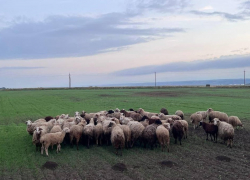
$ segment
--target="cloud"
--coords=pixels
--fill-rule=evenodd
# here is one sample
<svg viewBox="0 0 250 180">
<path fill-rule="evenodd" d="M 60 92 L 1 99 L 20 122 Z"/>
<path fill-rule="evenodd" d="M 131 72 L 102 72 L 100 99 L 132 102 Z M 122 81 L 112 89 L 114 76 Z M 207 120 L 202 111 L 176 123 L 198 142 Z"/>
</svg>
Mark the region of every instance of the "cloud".
<svg viewBox="0 0 250 180">
<path fill-rule="evenodd" d="M 21 67 L 15 66 L 17 67 L 13 66 L 11 67 L 0 67 L 0 70 L 24 70 L 37 69 L 41 69 L 46 67 Z"/>
<path fill-rule="evenodd" d="M 206 6 L 202 8 L 201 7 L 200 11 L 212 10 L 215 9 L 211 6 Z"/>
<path fill-rule="evenodd" d="M 219 69 L 240 68 L 246 67 L 250 67 L 250 63 L 249 58 L 250 60 L 250 55 L 246 55 L 248 56 L 227 56 L 223 57 L 213 60 L 200 60 L 189 62 L 178 62 L 166 64 L 158 65 L 146 66 L 142 66 L 140 67 L 127 69 L 110 73 L 113 75 L 123 76 L 127 76 L 142 75 L 151 74 L 155 72 L 159 73 L 168 72 L 186 72 L 204 70 Z"/>
<path fill-rule="evenodd" d="M 152 11 L 165 12 L 165 13 L 172 12 L 176 11 L 181 10 L 189 5 L 189 2 L 186 0 L 141 0 L 139 1 L 137 0 L 133 2 L 134 4 L 134 6 L 132 5 L 133 8 L 138 12 Z M 131 6 L 131 4 L 129 5 Z"/>
<path fill-rule="evenodd" d="M 141 26 L 144 25 L 130 21 L 135 15 L 119 13 L 110 13 L 95 17 L 71 16 L 51 16 L 42 21 L 37 22 L 31 21 L 20 22 L 6 28 L 0 30 L 0 60 L 11 59 L 31 59 L 63 57 L 76 57 L 92 55 L 104 52 L 107 49 L 119 49 L 122 47 L 154 40 L 160 38 L 162 38 L 174 33 L 184 32 L 184 29 L 180 28 L 146 28 Z"/>
<path fill-rule="evenodd" d="M 194 11 L 190 11 L 190 13 L 201 16 L 219 16 L 224 18 L 229 21 L 234 21 L 245 20 L 245 17 L 241 14 L 232 14 L 224 12 L 216 12 L 218 11 L 211 12 L 207 12 L 192 10 Z"/>
</svg>

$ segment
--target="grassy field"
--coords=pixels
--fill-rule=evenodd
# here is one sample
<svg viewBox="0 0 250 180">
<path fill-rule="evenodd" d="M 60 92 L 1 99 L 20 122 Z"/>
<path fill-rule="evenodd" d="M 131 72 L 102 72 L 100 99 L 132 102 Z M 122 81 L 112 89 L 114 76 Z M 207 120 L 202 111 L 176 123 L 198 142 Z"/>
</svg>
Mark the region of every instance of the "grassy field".
<svg viewBox="0 0 250 180">
<path fill-rule="evenodd" d="M 168 177 L 172 179 L 202 179 L 206 178 L 215 179 L 250 179 L 250 113 L 249 109 L 250 105 L 250 88 L 166 88 L 164 89 L 121 89 L 71 90 L 36 90 L 14 91 L 0 91 L 0 179 L 85 179 L 154 179 L 158 178 L 165 179 Z M 235 137 L 234 144 L 232 149 L 227 148 L 220 139 L 218 144 L 205 140 L 205 134 L 202 128 L 194 130 L 190 127 L 188 139 L 183 141 L 183 146 L 173 144 L 173 137 L 171 140 L 170 149 L 170 153 L 165 152 L 161 152 L 159 148 L 152 150 L 145 149 L 139 146 L 128 150 L 124 150 L 122 158 L 114 155 L 112 146 L 106 146 L 98 147 L 94 145 L 89 149 L 81 145 L 79 151 L 67 145 L 62 145 L 62 151 L 58 154 L 53 150 L 49 150 L 49 157 L 42 156 L 40 153 L 35 151 L 35 147 L 31 142 L 32 137 L 26 132 L 26 126 L 24 122 L 29 119 L 34 120 L 50 115 L 55 116 L 59 114 L 66 113 L 73 115 L 75 111 L 79 111 L 94 112 L 102 110 L 114 109 L 115 107 L 127 109 L 132 108 L 137 109 L 141 107 L 148 111 L 157 112 L 163 107 L 167 108 L 170 114 L 174 114 L 176 110 L 180 109 L 185 113 L 185 117 L 188 121 L 190 114 L 199 110 L 206 110 L 211 107 L 215 110 L 226 112 L 229 116 L 234 115 L 240 117 L 245 126 L 241 129 L 235 131 Z M 58 166 L 54 171 L 43 167 L 47 161 L 57 162 Z M 127 170 L 122 172 L 113 166 L 120 162 L 126 166 Z M 225 156 L 230 159 L 224 159 L 218 156 Z"/>
</svg>

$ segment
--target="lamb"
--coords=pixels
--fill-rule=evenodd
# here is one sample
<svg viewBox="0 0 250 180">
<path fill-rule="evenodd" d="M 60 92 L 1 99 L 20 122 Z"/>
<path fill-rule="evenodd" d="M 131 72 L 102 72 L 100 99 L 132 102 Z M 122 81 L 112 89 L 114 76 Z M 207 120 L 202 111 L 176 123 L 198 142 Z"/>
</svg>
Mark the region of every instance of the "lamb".
<svg viewBox="0 0 250 180">
<path fill-rule="evenodd" d="M 238 117 L 236 116 L 230 116 L 229 119 L 229 124 L 231 124 L 234 128 L 239 126 L 243 127 L 242 123 Z"/>
<path fill-rule="evenodd" d="M 156 129 L 159 125 L 163 124 L 162 123 L 158 118 L 153 124 L 149 125 L 146 127 L 145 128 L 142 133 L 142 139 L 144 144 L 144 148 L 146 148 L 146 146 L 148 143 L 151 147 L 152 150 L 153 148 L 156 143 L 157 139 L 156 133 Z"/>
<path fill-rule="evenodd" d="M 204 120 L 200 121 L 200 126 L 202 126 L 205 131 L 207 135 L 206 141 L 207 139 L 208 141 L 208 134 L 210 134 L 211 142 L 212 140 L 212 135 L 213 137 L 215 142 L 217 142 L 218 128 L 219 127 L 215 125 L 210 123 L 204 122 L 202 121 Z"/>
<path fill-rule="evenodd" d="M 181 146 L 181 141 L 184 134 L 183 124 L 182 126 L 181 122 L 177 121 L 175 121 L 172 127 L 172 131 L 174 139 L 175 139 L 175 145 L 177 142 L 177 137 L 179 140 Z"/>
<path fill-rule="evenodd" d="M 61 149 L 61 145 L 60 145 L 62 142 L 64 138 L 66 133 L 69 132 L 69 129 L 66 129 L 60 132 L 54 133 L 48 133 L 42 136 L 41 135 L 40 142 L 42 144 L 41 153 L 42 155 L 45 148 L 46 155 L 49 156 L 48 153 L 48 147 L 51 145 L 55 145 L 56 143 L 57 147 L 57 154 Z"/>
<path fill-rule="evenodd" d="M 36 150 L 37 152 L 38 148 L 40 148 L 42 144 L 41 145 L 40 140 L 41 136 L 42 136 L 47 133 L 48 133 L 48 130 L 46 126 L 42 126 L 40 127 L 36 127 L 36 129 L 33 133 L 32 143 L 35 145 L 36 145 Z"/>
<path fill-rule="evenodd" d="M 116 155 L 118 155 L 118 149 L 121 149 L 121 157 L 122 155 L 122 148 L 124 148 L 125 142 L 125 137 L 123 131 L 120 126 L 113 122 L 110 122 L 108 126 L 112 128 L 111 133 L 111 142 L 114 147 L 116 150 Z"/>
<path fill-rule="evenodd" d="M 128 147 L 130 147 L 131 135 L 131 131 L 128 125 L 121 125 L 118 119 L 114 118 L 111 120 L 114 121 L 117 125 L 121 126 L 120 127 L 123 131 L 125 138 L 125 146 L 128 150 Z"/>
<path fill-rule="evenodd" d="M 193 113 L 190 117 L 191 123 L 194 124 L 194 128 L 195 130 L 198 126 L 200 121 L 202 121 L 202 115 L 197 113 Z"/>
<path fill-rule="evenodd" d="M 184 132 L 184 138 L 188 139 L 187 138 L 188 130 L 188 122 L 185 120 L 175 120 L 178 121 L 182 124 Z"/>
<path fill-rule="evenodd" d="M 76 140 L 77 150 L 79 150 L 78 145 L 80 138 L 82 137 L 83 131 L 84 128 L 87 123 L 85 120 L 81 120 L 81 122 L 76 125 L 71 126 L 70 130 L 69 134 L 70 132 L 70 142 L 72 146 L 73 144 L 73 139 L 75 138 Z"/>
<path fill-rule="evenodd" d="M 175 113 L 175 115 L 180 116 L 183 121 L 184 118 L 184 114 L 181 110 L 177 110 Z"/>
<path fill-rule="evenodd" d="M 217 118 L 215 118 L 214 121 L 214 125 L 217 125 L 218 127 L 218 136 L 220 136 L 224 141 L 224 143 L 227 139 L 227 146 L 229 146 L 229 144 L 231 149 L 232 147 L 234 135 L 234 129 L 232 125 L 228 123 L 221 121 Z"/>
<path fill-rule="evenodd" d="M 161 146 L 162 151 L 162 153 L 165 148 L 167 144 L 167 149 L 169 153 L 169 144 L 170 142 L 169 129 L 166 128 L 170 128 L 170 124 L 168 123 L 163 124 L 165 125 L 159 125 L 156 130 L 156 134 L 158 141 Z"/>
<path fill-rule="evenodd" d="M 206 120 L 208 113 L 207 111 L 198 111 L 195 113 L 203 115 L 202 116 L 203 122 L 206 121 Z"/>
<path fill-rule="evenodd" d="M 228 115 L 226 113 L 218 111 L 215 111 L 211 108 L 210 108 L 207 110 L 210 123 L 214 118 L 217 118 L 221 121 L 227 122 L 228 123 L 229 122 L 228 117 Z"/>
<path fill-rule="evenodd" d="M 161 108 L 160 113 L 164 113 L 162 114 L 167 115 L 169 114 L 166 108 Z"/>
<path fill-rule="evenodd" d="M 94 134 L 96 142 L 96 145 L 102 145 L 103 128 L 102 123 L 102 122 L 100 118 L 97 119 L 97 124 L 94 128 Z"/>
<path fill-rule="evenodd" d="M 147 112 L 142 109 L 143 108 L 139 108 L 139 110 L 137 112 L 143 116 L 146 116 L 150 118 L 153 116 L 158 116 L 158 114 L 156 113 Z"/>
<path fill-rule="evenodd" d="M 92 117 L 88 125 L 85 126 L 83 130 L 84 135 L 87 137 L 87 142 L 88 140 L 87 144 L 87 148 L 89 148 L 90 140 L 92 140 L 94 136 L 94 125 L 95 127 L 94 123 L 94 119 Z"/>
</svg>

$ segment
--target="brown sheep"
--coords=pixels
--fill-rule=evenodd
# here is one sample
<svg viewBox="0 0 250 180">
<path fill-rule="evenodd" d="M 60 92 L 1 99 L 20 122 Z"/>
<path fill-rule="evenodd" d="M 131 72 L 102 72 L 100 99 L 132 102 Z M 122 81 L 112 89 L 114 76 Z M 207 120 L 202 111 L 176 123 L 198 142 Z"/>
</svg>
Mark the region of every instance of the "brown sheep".
<svg viewBox="0 0 250 180">
<path fill-rule="evenodd" d="M 236 116 L 230 116 L 229 119 L 229 124 L 231 124 L 234 128 L 239 126 L 243 127 L 242 123 L 238 117 Z"/>
<path fill-rule="evenodd" d="M 159 144 L 161 145 L 162 150 L 162 152 L 165 148 L 167 144 L 167 149 L 169 153 L 169 145 L 170 141 L 169 130 L 163 125 L 159 125 L 156 130 L 156 133 Z M 167 127 L 167 123 L 165 123 L 166 125 Z"/>
<path fill-rule="evenodd" d="M 172 127 L 172 130 L 173 136 L 175 140 L 175 145 L 177 142 L 177 137 L 179 140 L 181 146 L 181 141 L 184 134 L 184 131 L 183 126 L 179 121 L 175 121 Z"/>
<path fill-rule="evenodd" d="M 167 115 L 169 114 L 166 108 L 161 108 L 160 113 L 164 113 L 162 114 Z"/>
<path fill-rule="evenodd" d="M 80 120 L 82 121 L 76 125 L 71 126 L 70 129 L 70 142 L 73 147 L 73 139 L 75 138 L 76 140 L 77 150 L 79 150 L 78 146 L 80 138 L 82 137 L 84 126 L 88 123 L 84 120 Z"/>
</svg>

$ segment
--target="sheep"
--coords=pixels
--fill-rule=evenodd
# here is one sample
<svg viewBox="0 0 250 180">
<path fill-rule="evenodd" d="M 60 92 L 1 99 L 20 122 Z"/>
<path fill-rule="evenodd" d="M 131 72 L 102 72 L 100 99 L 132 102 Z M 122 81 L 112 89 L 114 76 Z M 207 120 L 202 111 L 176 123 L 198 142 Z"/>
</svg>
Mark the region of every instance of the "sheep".
<svg viewBox="0 0 250 180">
<path fill-rule="evenodd" d="M 75 138 L 76 140 L 77 150 L 79 150 L 78 145 L 80 139 L 82 135 L 83 131 L 84 128 L 87 123 L 85 120 L 81 120 L 81 122 L 76 125 L 71 126 L 70 129 L 70 133 L 69 131 L 70 137 L 70 142 L 72 146 L 73 144 L 73 139 Z"/>
<path fill-rule="evenodd" d="M 108 110 L 107 114 L 111 114 L 115 112 L 114 110 Z"/>
<path fill-rule="evenodd" d="M 162 151 L 162 153 L 165 148 L 167 144 L 167 149 L 169 153 L 169 145 L 170 141 L 169 130 L 168 128 L 170 128 L 170 124 L 168 123 L 164 123 L 164 125 L 159 125 L 156 129 L 156 134 L 158 141 L 161 146 Z"/>
<path fill-rule="evenodd" d="M 111 121 L 112 120 L 104 119 L 106 120 L 102 120 L 103 132 L 104 137 L 106 141 L 107 145 L 109 145 L 111 132 L 111 128 L 109 127 L 108 126 Z"/>
<path fill-rule="evenodd" d="M 202 121 L 202 115 L 197 113 L 193 113 L 190 117 L 191 123 L 194 124 L 194 128 L 195 130 L 198 126 L 200 121 Z"/>
<path fill-rule="evenodd" d="M 117 108 L 116 107 L 115 112 L 120 112 L 120 110 L 121 109 Z"/>
<path fill-rule="evenodd" d="M 130 121 L 132 121 L 134 120 L 130 117 L 125 117 L 123 113 L 121 113 L 120 118 L 121 125 L 122 124 L 126 124 Z"/>
<path fill-rule="evenodd" d="M 177 110 L 175 113 L 175 115 L 180 116 L 183 121 L 184 118 L 184 114 L 181 110 Z"/>
<path fill-rule="evenodd" d="M 97 113 L 87 113 L 84 111 L 83 110 L 80 116 L 86 120 L 88 124 L 89 124 L 89 123 L 92 117 L 93 119 L 96 114 Z M 95 122 L 95 124 L 96 124 L 96 123 Z"/>
<path fill-rule="evenodd" d="M 180 116 L 176 115 L 164 115 L 163 113 L 159 113 L 158 116 L 161 120 L 167 120 L 168 118 L 172 118 L 174 120 L 182 120 Z"/>
<path fill-rule="evenodd" d="M 80 113 L 77 111 L 76 110 L 74 117 L 79 116 L 80 116 Z"/>
<path fill-rule="evenodd" d="M 165 108 L 161 108 L 160 113 L 164 113 L 162 114 L 167 115 L 169 114 L 167 109 Z"/>
<path fill-rule="evenodd" d="M 230 143 L 230 148 L 232 148 L 233 141 L 234 135 L 234 129 L 232 125 L 223 121 L 221 121 L 217 118 L 214 118 L 214 125 L 217 125 L 218 127 L 218 136 L 225 141 L 224 142 L 227 140 L 227 145 L 228 147 Z"/>
<path fill-rule="evenodd" d="M 198 111 L 195 113 L 203 115 L 202 116 L 203 122 L 206 121 L 206 120 L 208 113 L 207 111 Z"/>
<path fill-rule="evenodd" d="M 179 140 L 181 146 L 181 141 L 184 134 L 183 124 L 182 126 L 181 122 L 177 121 L 176 120 L 173 124 L 172 129 L 173 136 L 175 140 L 175 145 L 177 142 L 177 137 Z"/>
<path fill-rule="evenodd" d="M 127 111 L 123 109 L 124 110 L 119 111 L 124 114 L 125 117 L 130 117 L 134 120 L 136 121 L 140 121 L 141 120 L 143 116 L 140 114 L 133 111 Z"/>
<path fill-rule="evenodd" d="M 26 124 L 27 126 L 26 130 L 31 136 L 36 128 L 36 125 L 39 123 L 32 123 L 31 119 L 30 121 L 29 119 L 27 122 L 26 120 Z"/>
<path fill-rule="evenodd" d="M 136 121 L 124 121 L 125 123 L 124 122 L 125 126 L 127 124 L 129 127 L 131 131 L 131 145 L 130 147 L 132 148 L 134 144 L 137 140 L 138 139 L 140 138 L 142 133 L 145 128 L 142 124 Z"/>
<path fill-rule="evenodd" d="M 150 118 L 144 115 L 141 120 L 141 121 L 145 121 L 143 120 L 148 119 L 149 123 L 149 125 L 154 123 L 156 120 L 160 120 L 161 119 L 157 116 L 153 116 Z"/>
<path fill-rule="evenodd" d="M 124 133 L 125 139 L 125 146 L 128 150 L 128 147 L 130 147 L 131 135 L 131 131 L 128 125 L 121 125 L 118 119 L 114 118 L 111 120 L 113 121 L 118 125 L 120 126 Z"/>
<path fill-rule="evenodd" d="M 119 112 L 113 112 L 115 113 L 107 114 L 107 117 L 114 117 L 118 119 L 120 119 L 120 117 L 121 113 Z"/>
<path fill-rule="evenodd" d="M 158 114 L 156 113 L 147 112 L 145 111 L 141 108 L 139 108 L 137 112 L 140 114 L 144 116 L 144 115 L 150 118 L 155 115 L 156 116 L 158 116 Z"/>
<path fill-rule="evenodd" d="M 118 149 L 121 149 L 121 157 L 122 155 L 122 148 L 124 148 L 125 142 L 125 137 L 123 131 L 120 126 L 113 122 L 110 122 L 108 126 L 112 128 L 111 133 L 111 142 L 115 149 L 116 149 L 116 153 L 114 154 L 118 155 Z"/>
<path fill-rule="evenodd" d="M 36 145 L 36 152 L 40 146 L 41 147 L 40 139 L 41 137 L 42 136 L 47 133 L 48 133 L 48 130 L 46 126 L 39 126 L 41 127 L 36 127 L 36 129 L 33 133 L 32 143 L 35 145 Z"/>
<path fill-rule="evenodd" d="M 69 129 L 65 129 L 60 132 L 54 133 L 48 133 L 42 136 L 41 135 L 40 142 L 42 144 L 41 153 L 42 155 L 45 148 L 46 155 L 49 156 L 48 153 L 48 147 L 51 145 L 55 145 L 56 143 L 57 147 L 57 154 L 61 149 L 61 145 L 60 145 L 62 142 L 65 136 L 65 134 L 69 132 Z"/>
<path fill-rule="evenodd" d="M 142 139 L 144 144 L 144 148 L 146 148 L 146 146 L 148 143 L 151 147 L 152 150 L 153 148 L 156 143 L 157 139 L 156 133 L 156 129 L 159 125 L 163 124 L 162 123 L 158 118 L 153 124 L 149 125 L 146 127 L 145 128 L 142 133 Z"/>
<path fill-rule="evenodd" d="M 94 123 L 94 119 L 92 117 L 88 125 L 85 126 L 83 130 L 84 135 L 87 137 L 87 142 L 88 140 L 87 144 L 87 148 L 89 148 L 90 140 L 92 140 L 94 136 L 94 125 L 95 127 Z"/>
<path fill-rule="evenodd" d="M 188 128 L 188 122 L 185 120 L 175 120 L 178 121 L 183 125 L 184 134 L 184 138 L 188 139 L 187 138 Z"/>
<path fill-rule="evenodd" d="M 51 120 L 51 119 L 55 119 L 51 116 L 47 116 L 44 118 L 46 121 L 47 122 Z"/>
<path fill-rule="evenodd" d="M 136 111 L 132 108 L 130 108 L 129 111 Z"/>
<path fill-rule="evenodd" d="M 210 134 L 211 142 L 212 140 L 212 135 L 213 137 L 215 142 L 217 142 L 218 130 L 218 126 L 215 125 L 211 123 L 203 122 L 203 120 L 201 120 L 199 125 L 202 126 L 205 131 L 207 135 L 206 141 L 207 139 L 208 141 L 208 134 Z"/>
<path fill-rule="evenodd" d="M 236 116 L 230 116 L 229 119 L 229 124 L 231 124 L 234 128 L 239 126 L 243 127 L 242 123 L 238 117 Z"/>
<path fill-rule="evenodd" d="M 62 125 L 60 123 L 56 121 L 54 124 L 54 125 L 50 131 L 50 133 L 52 133 L 61 132 L 62 130 Z"/>
<path fill-rule="evenodd" d="M 147 119 L 144 120 L 139 122 L 145 127 L 149 125 L 149 120 Z"/>
<path fill-rule="evenodd" d="M 53 122 L 56 120 L 53 119 L 48 122 L 43 122 L 46 120 L 42 119 L 40 119 L 36 120 L 33 124 L 31 120 L 26 121 L 27 127 L 26 129 L 29 134 L 32 135 L 34 131 L 36 128 L 36 127 L 43 126 L 47 126 L 49 130 L 50 132 L 50 130 L 53 126 Z"/>
<path fill-rule="evenodd" d="M 215 111 L 211 108 L 210 107 L 207 111 L 208 113 L 209 121 L 211 122 L 214 118 L 218 118 L 220 121 L 224 121 L 228 123 L 229 122 L 228 117 L 228 115 L 226 113 L 218 111 Z"/>
<path fill-rule="evenodd" d="M 32 123 L 43 123 L 48 121 L 44 119 L 39 119 L 37 120 L 36 120 Z M 52 117 L 52 119 L 53 119 L 53 118 Z M 30 120 L 29 119 L 29 121 L 30 121 Z"/>
<path fill-rule="evenodd" d="M 97 119 L 97 125 L 95 125 L 94 130 L 94 134 L 96 142 L 96 145 L 102 145 L 102 140 L 103 132 L 103 128 L 101 119 L 99 119 L 101 118 Z"/>
</svg>

